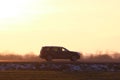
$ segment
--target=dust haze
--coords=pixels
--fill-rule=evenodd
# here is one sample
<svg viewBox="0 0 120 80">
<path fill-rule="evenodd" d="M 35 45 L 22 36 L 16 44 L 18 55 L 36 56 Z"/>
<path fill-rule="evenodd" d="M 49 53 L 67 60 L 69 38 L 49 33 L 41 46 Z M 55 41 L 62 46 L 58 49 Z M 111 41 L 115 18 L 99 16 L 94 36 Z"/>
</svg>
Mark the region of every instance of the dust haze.
<svg viewBox="0 0 120 80">
<path fill-rule="evenodd" d="M 5 52 L 1 53 L 0 54 L 0 61 L 3 62 L 1 61 L 5 62 L 3 61 L 9 61 L 7 62 L 11 61 L 9 62 L 14 61 L 39 61 L 40 59 L 38 55 L 36 55 L 32 52 L 28 53 L 24 55 L 23 55 L 18 54 L 9 52 L 3 53 Z"/>
<path fill-rule="evenodd" d="M 120 60 L 120 53 L 119 52 L 115 52 L 112 54 L 108 54 L 110 53 L 102 54 L 100 51 L 99 54 L 92 54 L 88 56 L 84 55 L 84 53 L 82 53 L 82 55 L 80 59 L 81 60 L 77 60 L 80 61 L 83 62 L 81 61 L 86 62 L 119 62 Z M 8 52 L 4 53 L 0 52 L 0 61 L 4 61 L 2 62 L 6 61 L 10 62 L 8 61 L 24 61 L 22 62 L 27 61 L 34 61 L 38 62 L 39 61 L 43 61 L 43 59 L 40 59 L 38 54 L 37 56 L 35 53 L 31 52 L 24 55 L 20 55 L 19 53 L 19 55 L 14 53 L 10 53 Z"/>
</svg>

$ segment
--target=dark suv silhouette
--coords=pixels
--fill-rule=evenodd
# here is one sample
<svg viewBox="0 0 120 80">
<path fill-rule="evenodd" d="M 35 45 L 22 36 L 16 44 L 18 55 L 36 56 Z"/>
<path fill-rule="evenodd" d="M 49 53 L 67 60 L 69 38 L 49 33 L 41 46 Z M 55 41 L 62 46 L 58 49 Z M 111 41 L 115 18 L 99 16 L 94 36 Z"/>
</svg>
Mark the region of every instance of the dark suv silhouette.
<svg viewBox="0 0 120 80">
<path fill-rule="evenodd" d="M 70 59 L 71 61 L 75 61 L 80 58 L 80 56 L 81 54 L 77 52 L 70 51 L 63 47 L 53 46 L 46 46 L 42 47 L 42 48 L 40 52 L 40 58 L 45 59 L 48 61 L 51 61 L 53 59 Z"/>
</svg>

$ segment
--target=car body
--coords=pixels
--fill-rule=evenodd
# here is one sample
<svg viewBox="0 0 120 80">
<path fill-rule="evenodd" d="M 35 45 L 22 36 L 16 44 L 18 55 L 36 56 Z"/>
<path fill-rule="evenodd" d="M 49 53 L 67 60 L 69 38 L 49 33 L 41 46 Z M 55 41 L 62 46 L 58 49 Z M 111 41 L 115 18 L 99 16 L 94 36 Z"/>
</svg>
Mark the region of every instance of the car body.
<svg viewBox="0 0 120 80">
<path fill-rule="evenodd" d="M 45 46 L 41 48 L 40 54 L 40 58 L 45 59 L 48 61 L 51 61 L 53 59 L 70 59 L 72 61 L 76 61 L 77 59 L 81 59 L 80 58 L 81 53 L 76 52 L 72 51 L 70 51 L 67 49 L 63 47 L 55 46 Z"/>
</svg>

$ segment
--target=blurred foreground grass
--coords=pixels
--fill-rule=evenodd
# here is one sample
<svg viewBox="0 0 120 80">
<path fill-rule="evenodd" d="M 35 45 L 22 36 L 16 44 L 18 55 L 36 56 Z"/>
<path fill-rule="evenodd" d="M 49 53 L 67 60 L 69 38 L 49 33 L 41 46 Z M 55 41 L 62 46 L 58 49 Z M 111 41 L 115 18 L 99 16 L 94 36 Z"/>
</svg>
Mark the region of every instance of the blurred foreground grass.
<svg viewBox="0 0 120 80">
<path fill-rule="evenodd" d="M 120 80 L 120 72 L 67 72 L 51 71 L 0 71 L 0 80 Z"/>
</svg>

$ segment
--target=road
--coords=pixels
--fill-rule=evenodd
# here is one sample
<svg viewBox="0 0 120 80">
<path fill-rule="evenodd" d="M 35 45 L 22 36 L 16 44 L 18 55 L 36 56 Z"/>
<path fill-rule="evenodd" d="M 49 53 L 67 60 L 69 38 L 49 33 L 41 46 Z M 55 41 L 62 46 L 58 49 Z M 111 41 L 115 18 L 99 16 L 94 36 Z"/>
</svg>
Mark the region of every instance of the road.
<svg viewBox="0 0 120 80">
<path fill-rule="evenodd" d="M 33 60 L 0 60 L 0 64 L 3 63 L 34 63 L 38 64 L 43 63 L 49 63 L 62 64 L 120 64 L 120 61 L 105 61 L 107 62 L 103 61 L 98 61 L 100 62 L 94 61 L 89 61 L 79 60 L 75 62 L 73 62 L 69 60 L 54 60 L 50 62 L 48 62 L 44 60 L 38 60 L 40 61 L 35 60 L 31 61 Z"/>
</svg>

